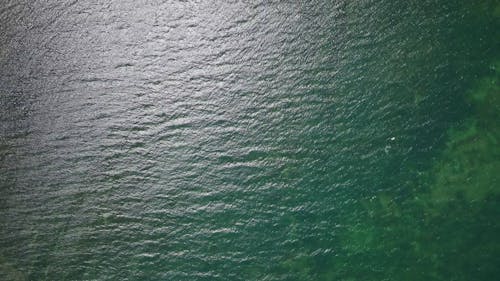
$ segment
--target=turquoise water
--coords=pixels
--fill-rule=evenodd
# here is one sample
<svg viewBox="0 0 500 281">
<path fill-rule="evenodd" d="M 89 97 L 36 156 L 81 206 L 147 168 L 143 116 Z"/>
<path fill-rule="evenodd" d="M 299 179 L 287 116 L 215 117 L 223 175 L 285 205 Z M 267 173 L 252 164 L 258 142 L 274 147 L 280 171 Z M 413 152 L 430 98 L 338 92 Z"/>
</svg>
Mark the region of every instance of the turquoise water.
<svg viewBox="0 0 500 281">
<path fill-rule="evenodd" d="M 500 274 L 499 127 L 499 70 L 500 6 L 498 1 L 316 1 L 305 4 L 277 1 L 89 1 L 2 1 L 0 14 L 0 280 L 497 280 Z"/>
</svg>

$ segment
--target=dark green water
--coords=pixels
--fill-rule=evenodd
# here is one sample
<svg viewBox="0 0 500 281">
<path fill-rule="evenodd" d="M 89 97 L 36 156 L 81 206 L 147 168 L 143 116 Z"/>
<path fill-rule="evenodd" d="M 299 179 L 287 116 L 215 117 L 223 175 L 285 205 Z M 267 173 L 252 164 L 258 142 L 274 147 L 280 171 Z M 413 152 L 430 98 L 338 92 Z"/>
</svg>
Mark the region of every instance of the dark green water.
<svg viewBox="0 0 500 281">
<path fill-rule="evenodd" d="M 453 280 L 498 280 L 500 273 L 500 115 L 500 3 L 496 0 L 458 1 L 360 1 L 288 1 L 18 1 L 0 0 L 0 280 Z"/>
</svg>

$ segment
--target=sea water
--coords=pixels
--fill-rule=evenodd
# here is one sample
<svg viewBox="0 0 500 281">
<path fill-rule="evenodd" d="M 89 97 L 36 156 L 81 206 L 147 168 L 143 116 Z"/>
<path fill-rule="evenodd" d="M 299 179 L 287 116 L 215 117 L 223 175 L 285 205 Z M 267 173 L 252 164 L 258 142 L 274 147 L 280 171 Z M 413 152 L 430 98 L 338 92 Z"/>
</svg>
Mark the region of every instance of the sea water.
<svg viewBox="0 0 500 281">
<path fill-rule="evenodd" d="M 497 280 L 500 275 L 500 227 L 499 74 L 500 7 L 498 1 L 371 1 L 184 1 L 170 0 L 54 1 L 0 0 L 0 280 L 436 280 Z"/>
</svg>

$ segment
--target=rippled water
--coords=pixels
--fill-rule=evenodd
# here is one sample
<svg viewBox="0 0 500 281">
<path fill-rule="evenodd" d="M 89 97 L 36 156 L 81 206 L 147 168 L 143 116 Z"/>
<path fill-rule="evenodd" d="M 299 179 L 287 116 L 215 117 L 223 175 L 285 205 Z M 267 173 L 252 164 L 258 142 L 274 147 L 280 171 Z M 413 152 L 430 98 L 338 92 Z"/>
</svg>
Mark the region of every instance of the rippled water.
<svg viewBox="0 0 500 281">
<path fill-rule="evenodd" d="M 404 256 L 405 243 L 362 254 L 343 233 L 355 226 L 362 226 L 371 213 L 359 204 L 383 194 L 396 203 L 414 197 L 419 175 L 428 170 L 446 142 L 447 130 L 465 119 L 472 109 L 461 97 L 477 78 L 489 71 L 490 58 L 498 53 L 498 21 L 484 19 L 485 3 L 461 4 L 454 1 L 308 1 L 301 3 L 271 1 L 0 1 L 0 275 L 7 280 L 439 280 L 463 280 L 488 280 L 498 272 L 492 259 L 477 259 L 485 269 L 471 256 L 468 269 L 459 263 L 440 268 Z M 431 255 L 436 259 L 447 259 L 454 254 L 437 250 Z M 461 238 L 462 225 L 452 225 L 443 232 L 456 231 Z M 404 277 L 388 270 L 394 266 L 405 269 Z M 493 238 L 498 224 L 490 220 L 491 232 Z M 412 273 L 429 272 L 431 277 Z M 489 210 L 493 218 L 500 213 Z"/>
</svg>

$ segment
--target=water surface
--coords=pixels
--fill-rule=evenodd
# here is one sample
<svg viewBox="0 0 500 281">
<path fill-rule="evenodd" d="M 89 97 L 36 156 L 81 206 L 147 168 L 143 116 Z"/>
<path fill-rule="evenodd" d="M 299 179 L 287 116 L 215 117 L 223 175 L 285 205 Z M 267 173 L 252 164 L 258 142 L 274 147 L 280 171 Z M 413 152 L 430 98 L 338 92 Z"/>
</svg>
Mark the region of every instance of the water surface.
<svg viewBox="0 0 500 281">
<path fill-rule="evenodd" d="M 497 280 L 500 246 L 498 163 L 498 71 L 499 1 L 478 1 L 472 4 L 448 1 L 309 1 L 305 4 L 277 1 L 0 1 L 0 278 L 7 280 Z M 485 144 L 470 148 L 469 143 Z"/>
</svg>

